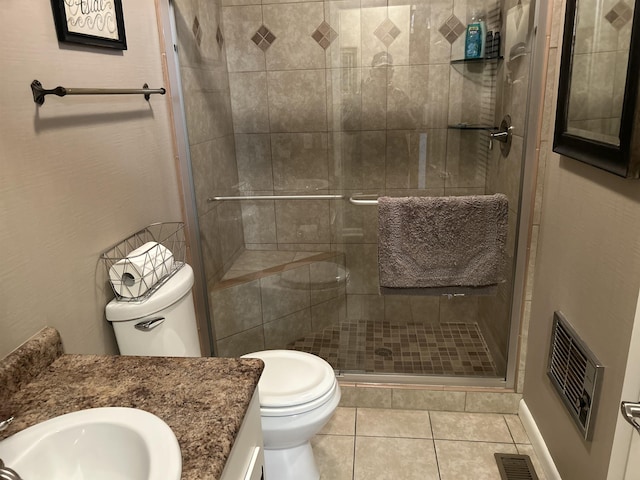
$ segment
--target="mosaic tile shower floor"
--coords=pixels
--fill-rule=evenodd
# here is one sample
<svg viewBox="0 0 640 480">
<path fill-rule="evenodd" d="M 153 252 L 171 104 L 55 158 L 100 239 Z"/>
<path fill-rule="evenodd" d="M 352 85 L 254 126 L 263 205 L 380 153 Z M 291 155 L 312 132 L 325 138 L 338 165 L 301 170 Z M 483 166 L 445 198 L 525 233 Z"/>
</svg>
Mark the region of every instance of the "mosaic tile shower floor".
<svg viewBox="0 0 640 480">
<path fill-rule="evenodd" d="M 315 354 L 329 362 L 336 370 L 372 373 L 397 373 L 412 374 L 496 377 L 496 368 L 483 337 L 476 323 L 445 323 L 438 325 L 428 325 L 417 323 L 400 324 L 388 322 L 363 321 L 345 322 L 328 327 L 323 331 L 309 335 L 290 344 L 288 348 Z"/>
</svg>

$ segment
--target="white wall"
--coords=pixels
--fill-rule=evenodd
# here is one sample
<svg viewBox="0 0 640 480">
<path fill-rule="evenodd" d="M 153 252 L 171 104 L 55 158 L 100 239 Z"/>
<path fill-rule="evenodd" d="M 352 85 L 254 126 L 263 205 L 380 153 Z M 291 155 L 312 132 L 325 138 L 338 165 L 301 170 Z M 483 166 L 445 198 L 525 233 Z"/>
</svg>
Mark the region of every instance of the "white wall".
<svg viewBox="0 0 640 480">
<path fill-rule="evenodd" d="M 57 43 L 50 0 L 4 0 L 2 6 L 0 73 L 0 263 L 0 359 L 46 324 L 60 330 L 66 351 L 73 353 L 111 353 L 116 351 L 111 327 L 104 318 L 104 306 L 112 295 L 105 283 L 104 267 L 99 261 L 100 253 L 135 231 L 153 222 L 181 220 L 181 212 L 176 170 L 173 158 L 167 98 L 153 95 L 148 103 L 140 96 L 47 97 L 44 105 L 38 108 L 33 101 L 29 85 L 36 78 L 45 86 L 137 88 L 146 83 L 155 88 L 163 84 L 162 68 L 154 0 L 123 1 L 128 51 L 121 51 Z"/>
</svg>

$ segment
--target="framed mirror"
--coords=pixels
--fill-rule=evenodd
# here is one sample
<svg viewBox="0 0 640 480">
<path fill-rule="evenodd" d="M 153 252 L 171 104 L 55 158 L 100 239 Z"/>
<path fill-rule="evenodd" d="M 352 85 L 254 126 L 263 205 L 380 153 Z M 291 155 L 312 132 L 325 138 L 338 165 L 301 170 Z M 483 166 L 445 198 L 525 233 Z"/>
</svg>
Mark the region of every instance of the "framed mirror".
<svg viewBox="0 0 640 480">
<path fill-rule="evenodd" d="M 553 151 L 584 162 L 620 176 L 638 178 L 640 174 L 640 117 L 637 100 L 640 75 L 640 0 L 567 0 L 554 137 Z"/>
</svg>

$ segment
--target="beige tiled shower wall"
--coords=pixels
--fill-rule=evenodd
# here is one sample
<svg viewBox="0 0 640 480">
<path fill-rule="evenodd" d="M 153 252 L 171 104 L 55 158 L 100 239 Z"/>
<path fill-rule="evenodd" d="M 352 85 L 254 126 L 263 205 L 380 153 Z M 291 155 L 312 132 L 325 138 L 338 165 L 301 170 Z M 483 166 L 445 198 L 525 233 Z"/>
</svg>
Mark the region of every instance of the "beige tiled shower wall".
<svg viewBox="0 0 640 480">
<path fill-rule="evenodd" d="M 174 4 L 178 42 L 178 51 L 190 150 L 205 270 L 208 284 L 219 280 L 244 248 L 244 237 L 241 210 L 237 202 L 217 203 L 207 202 L 207 198 L 216 195 L 232 195 L 237 191 L 238 177 L 232 119 L 228 72 L 222 33 L 219 29 L 221 14 L 220 1 L 198 0 L 175 0 Z"/>
<path fill-rule="evenodd" d="M 244 194 L 302 194 L 319 193 L 393 195 L 462 195 L 507 192 L 511 205 L 511 253 L 515 236 L 524 112 L 510 112 L 520 123 L 509 160 L 488 152 L 487 132 L 450 130 L 448 124 L 500 122 L 493 105 L 498 83 L 509 77 L 509 100 L 501 108 L 525 104 L 527 71 L 507 72 L 504 65 L 451 66 L 451 60 L 464 57 L 464 29 L 472 11 L 478 6 L 489 13 L 496 3 L 453 0 L 422 0 L 417 2 L 335 1 L 290 2 L 245 0 L 223 0 L 223 28 L 227 57 L 238 172 L 238 191 Z M 491 329 L 508 334 L 508 317 L 505 313 L 511 291 L 505 286 L 497 305 L 486 305 L 481 298 L 454 299 L 382 297 L 378 295 L 377 248 L 377 212 L 375 206 L 355 206 L 343 200 L 285 201 L 242 202 L 244 238 L 247 249 L 344 252 L 348 273 L 346 316 L 351 319 L 384 319 L 396 322 L 418 321 L 434 323 L 449 321 L 476 322 L 482 310 L 485 329 L 495 347 L 503 348 L 506 341 Z M 462 29 L 447 41 L 445 23 L 455 26 L 458 21 Z"/>
</svg>

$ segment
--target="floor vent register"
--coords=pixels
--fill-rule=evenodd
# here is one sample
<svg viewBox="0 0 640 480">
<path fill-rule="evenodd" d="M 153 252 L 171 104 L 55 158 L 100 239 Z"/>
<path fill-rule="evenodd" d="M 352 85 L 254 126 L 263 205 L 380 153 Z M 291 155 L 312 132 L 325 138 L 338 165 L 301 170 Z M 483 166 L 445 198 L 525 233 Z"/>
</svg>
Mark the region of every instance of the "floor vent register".
<svg viewBox="0 0 640 480">
<path fill-rule="evenodd" d="M 536 474 L 530 458 L 528 455 L 520 455 L 496 453 L 494 454 L 502 480 L 539 480 L 539 478 Z"/>
</svg>

